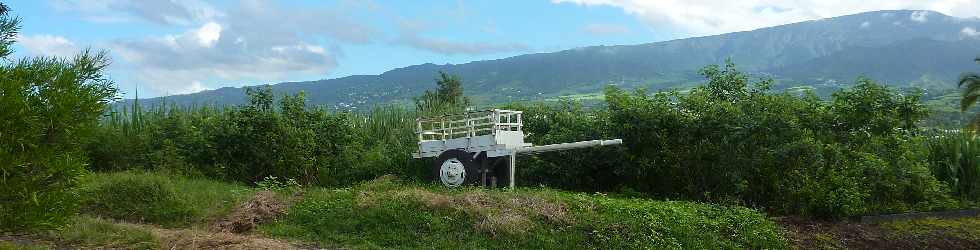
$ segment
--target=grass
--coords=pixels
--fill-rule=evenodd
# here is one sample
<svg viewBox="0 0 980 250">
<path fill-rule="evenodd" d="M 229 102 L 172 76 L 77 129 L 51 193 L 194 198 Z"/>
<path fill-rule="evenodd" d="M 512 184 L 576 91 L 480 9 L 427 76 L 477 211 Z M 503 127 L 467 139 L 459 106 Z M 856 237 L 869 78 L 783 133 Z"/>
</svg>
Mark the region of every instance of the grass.
<svg viewBox="0 0 980 250">
<path fill-rule="evenodd" d="M 961 218 L 947 219 L 930 218 L 884 223 L 883 226 L 893 230 L 896 234 L 901 235 L 921 236 L 924 235 L 945 235 L 973 241 L 980 241 L 980 217 L 965 217 Z"/>
<path fill-rule="evenodd" d="M 81 191 L 84 198 L 82 213 L 95 216 L 99 216 L 139 223 L 144 222 L 169 227 L 202 226 L 211 220 L 228 214 L 234 206 L 252 195 L 255 191 L 245 186 L 214 181 L 179 177 L 156 173 L 144 172 L 118 172 L 116 173 L 99 173 L 88 176 L 83 180 Z"/>
<path fill-rule="evenodd" d="M 61 230 L 49 232 L 52 237 L 75 246 L 86 246 L 108 248 L 145 249 L 155 249 L 159 247 L 160 239 L 154 234 L 146 229 L 132 225 L 120 224 L 107 220 L 86 216 L 79 216 L 67 227 Z"/>
<path fill-rule="evenodd" d="M 323 245 L 360 249 L 391 248 L 538 249 L 581 248 L 600 249 L 648 248 L 663 249 L 707 248 L 719 249 L 766 248 L 786 248 L 781 228 L 761 213 L 751 209 L 690 202 L 611 198 L 601 194 L 570 193 L 546 189 L 522 189 L 511 191 L 473 189 L 447 190 L 442 187 L 411 185 L 387 177 L 345 189 L 311 189 L 305 195 L 304 200 L 293 206 L 283 218 L 259 228 L 266 235 L 318 242 Z"/>
<path fill-rule="evenodd" d="M 59 249 L 69 246 L 76 248 L 121 249 L 158 249 L 160 245 L 160 239 L 148 229 L 136 225 L 116 222 L 89 216 L 81 215 L 73 218 L 65 227 L 55 230 L 49 230 L 32 232 L 27 235 L 24 242 L 18 243 L 0 241 L 0 250 L 13 249 Z"/>
<path fill-rule="evenodd" d="M 15 244 L 11 242 L 0 241 L 0 250 L 46 250 L 51 248 L 49 246 L 35 245 L 23 245 Z"/>
</svg>

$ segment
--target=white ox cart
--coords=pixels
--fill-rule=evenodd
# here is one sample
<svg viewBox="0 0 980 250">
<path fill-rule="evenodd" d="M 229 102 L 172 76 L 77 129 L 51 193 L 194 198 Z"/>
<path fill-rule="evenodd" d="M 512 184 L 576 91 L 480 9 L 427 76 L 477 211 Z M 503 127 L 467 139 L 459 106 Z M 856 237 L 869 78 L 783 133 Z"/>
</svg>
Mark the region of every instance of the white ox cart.
<svg viewBox="0 0 980 250">
<path fill-rule="evenodd" d="M 596 140 L 538 146 L 534 146 L 524 141 L 522 111 L 493 109 L 482 111 L 473 111 L 460 114 L 417 119 L 418 152 L 412 155 L 416 158 L 437 157 L 431 174 L 449 188 L 464 185 L 480 185 L 486 187 L 496 187 L 504 182 L 513 189 L 516 158 L 517 154 L 527 154 L 581 148 L 622 144 L 622 139 L 606 140 Z"/>
</svg>

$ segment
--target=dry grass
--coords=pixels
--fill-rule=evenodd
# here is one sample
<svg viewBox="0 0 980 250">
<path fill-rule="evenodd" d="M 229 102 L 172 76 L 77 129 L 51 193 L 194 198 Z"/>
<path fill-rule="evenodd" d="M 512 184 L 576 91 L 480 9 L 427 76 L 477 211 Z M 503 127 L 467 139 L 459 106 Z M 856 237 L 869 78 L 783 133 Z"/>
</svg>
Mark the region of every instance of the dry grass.
<svg viewBox="0 0 980 250">
<path fill-rule="evenodd" d="M 247 233 L 252 231 L 260 224 L 271 220 L 277 217 L 283 213 L 287 207 L 287 204 L 276 197 L 276 193 L 269 191 L 262 191 L 257 193 L 249 200 L 236 207 L 232 213 L 227 217 L 215 223 L 210 227 L 210 231 L 218 233 Z"/>
<path fill-rule="evenodd" d="M 382 187 L 394 179 L 387 177 L 371 182 L 357 195 L 356 204 L 361 207 L 372 207 L 377 206 L 385 199 L 414 200 L 432 209 L 441 209 L 457 211 L 467 214 L 474 222 L 473 228 L 488 233 L 492 236 L 503 234 L 513 235 L 526 233 L 529 228 L 535 226 L 533 219 L 541 219 L 548 223 L 562 225 L 571 224 L 572 220 L 565 205 L 557 202 L 552 202 L 536 196 L 517 196 L 507 193 L 483 190 L 470 190 L 459 193 L 440 193 L 420 188 L 413 188 L 392 190 L 380 188 L 372 188 L 373 186 Z"/>
<path fill-rule="evenodd" d="M 161 239 L 160 245 L 162 249 L 299 249 L 297 246 L 285 241 L 250 235 L 246 235 L 223 232 L 206 232 L 194 230 L 174 230 L 155 228 L 154 231 Z"/>
</svg>

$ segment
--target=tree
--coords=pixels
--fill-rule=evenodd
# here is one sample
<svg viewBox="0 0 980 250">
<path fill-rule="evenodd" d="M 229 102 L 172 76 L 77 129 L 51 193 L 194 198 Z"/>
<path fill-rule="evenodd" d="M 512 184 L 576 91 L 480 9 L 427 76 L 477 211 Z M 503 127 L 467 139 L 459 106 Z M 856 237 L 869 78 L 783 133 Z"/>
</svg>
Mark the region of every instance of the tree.
<svg viewBox="0 0 980 250">
<path fill-rule="evenodd" d="M 462 79 L 458 76 L 439 71 L 439 77 L 435 79 L 438 87 L 435 91 L 428 90 L 421 96 L 414 99 L 418 110 L 426 115 L 436 114 L 455 113 L 464 111 L 466 107 L 470 105 L 469 99 L 464 95 L 462 85 Z"/>
<path fill-rule="evenodd" d="M 958 86 L 964 89 L 963 92 L 963 97 L 961 101 L 961 111 L 965 111 L 976 104 L 978 98 L 980 98 L 980 74 L 973 72 L 965 73 L 959 78 Z M 980 125 L 980 114 L 977 114 L 968 125 L 967 129 L 974 132 Z M 975 61 L 980 64 L 980 57 L 976 57 Z"/>
<path fill-rule="evenodd" d="M 49 57 L 40 57 L 11 60 L 12 48 L 19 26 L 19 19 L 9 15 L 7 6 L 0 3 L 0 56 L 4 57 L 0 69 L 0 201 L 0 229 L 39 228 L 49 228 L 61 225 L 76 212 L 78 200 L 74 191 L 79 177 L 86 172 L 86 160 L 82 146 L 110 101 L 114 100 L 117 90 L 112 82 L 103 76 L 103 69 L 110 63 L 105 52 L 94 53 L 87 50 L 69 59 Z"/>
</svg>

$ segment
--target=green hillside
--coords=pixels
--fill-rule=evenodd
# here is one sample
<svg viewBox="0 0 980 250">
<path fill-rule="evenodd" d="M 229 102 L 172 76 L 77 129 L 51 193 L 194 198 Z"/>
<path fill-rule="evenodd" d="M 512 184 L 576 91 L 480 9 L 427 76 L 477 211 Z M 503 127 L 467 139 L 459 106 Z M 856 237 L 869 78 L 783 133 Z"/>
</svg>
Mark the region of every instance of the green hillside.
<svg viewBox="0 0 980 250">
<path fill-rule="evenodd" d="M 961 72 L 972 69 L 972 58 L 980 53 L 980 38 L 962 34 L 963 27 L 980 27 L 980 20 L 951 17 L 937 12 L 927 12 L 930 18 L 923 23 L 910 20 L 913 11 L 878 11 L 784 25 L 750 31 L 635 45 L 585 47 L 549 53 L 530 54 L 495 60 L 478 61 L 455 65 L 424 64 L 389 70 L 379 75 L 363 75 L 313 81 L 273 84 L 274 91 L 282 93 L 305 92 L 310 104 L 342 109 L 364 110 L 378 103 L 408 103 L 411 98 L 432 87 L 433 77 L 441 71 L 462 76 L 464 87 L 477 103 L 490 104 L 523 100 L 541 100 L 559 97 L 598 93 L 607 83 L 626 88 L 644 87 L 653 90 L 690 87 L 700 79 L 697 70 L 705 65 L 722 63 L 730 57 L 753 76 L 777 79 L 776 88 L 815 87 L 819 93 L 829 93 L 860 76 L 868 76 L 894 86 L 916 86 L 937 89 L 951 88 L 953 79 Z M 240 88 L 222 88 L 199 93 L 141 100 L 145 104 L 153 105 L 165 101 L 183 105 L 196 103 L 241 104 L 246 100 Z M 936 82 L 926 85 L 915 84 L 926 78 Z"/>
</svg>

